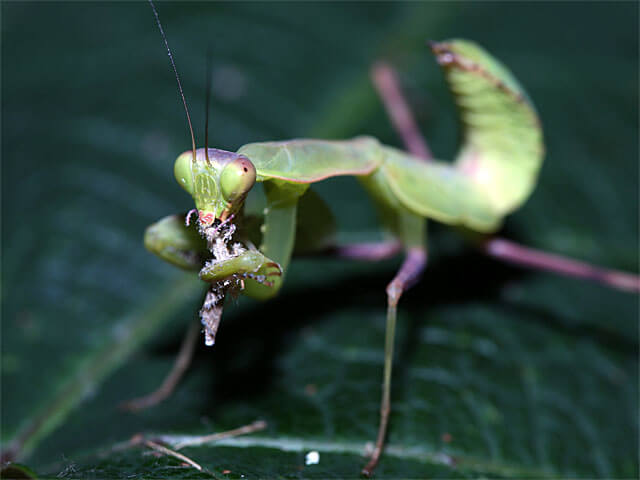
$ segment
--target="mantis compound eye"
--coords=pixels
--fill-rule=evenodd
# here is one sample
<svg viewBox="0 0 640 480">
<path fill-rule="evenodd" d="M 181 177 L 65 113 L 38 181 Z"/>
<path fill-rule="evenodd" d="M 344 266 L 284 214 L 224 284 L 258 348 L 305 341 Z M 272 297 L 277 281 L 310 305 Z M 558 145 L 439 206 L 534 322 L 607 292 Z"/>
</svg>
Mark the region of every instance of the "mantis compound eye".
<svg viewBox="0 0 640 480">
<path fill-rule="evenodd" d="M 248 158 L 243 156 L 239 156 L 235 159 L 226 165 L 222 171 L 220 177 L 220 185 L 223 197 L 229 202 L 233 202 L 245 196 L 251 189 L 255 183 L 256 179 L 256 171 L 254 166 Z"/>
<path fill-rule="evenodd" d="M 177 181 L 189 194 L 193 194 L 192 165 L 192 152 L 188 151 L 178 157 L 174 165 L 174 174 Z"/>
</svg>

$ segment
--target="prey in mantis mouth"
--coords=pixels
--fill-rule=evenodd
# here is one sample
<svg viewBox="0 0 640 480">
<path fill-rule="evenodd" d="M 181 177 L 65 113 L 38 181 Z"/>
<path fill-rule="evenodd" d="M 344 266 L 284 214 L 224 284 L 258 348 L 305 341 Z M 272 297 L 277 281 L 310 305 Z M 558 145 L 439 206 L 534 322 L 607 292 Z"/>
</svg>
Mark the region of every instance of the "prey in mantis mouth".
<svg viewBox="0 0 640 480">
<path fill-rule="evenodd" d="M 224 299 L 228 293 L 236 294 L 245 289 L 245 280 L 249 279 L 268 287 L 274 283 L 267 280 L 267 274 L 258 272 L 264 264 L 276 268 L 270 272 L 271 276 L 281 276 L 281 267 L 274 262 L 265 262 L 255 256 L 263 257 L 255 248 L 251 250 L 240 242 L 235 240 L 236 226 L 233 221 L 240 212 L 246 196 L 256 182 L 256 170 L 253 164 L 246 156 L 222 150 L 210 148 L 203 148 L 182 153 L 177 159 L 174 166 L 174 173 L 177 181 L 194 199 L 198 215 L 198 231 L 202 238 L 206 240 L 207 249 L 212 258 L 206 262 L 200 271 L 200 278 L 211 284 L 200 313 L 201 322 L 204 328 L 205 344 L 209 346 L 214 344 L 216 335 L 223 309 Z M 192 212 L 184 219 L 187 226 Z"/>
<path fill-rule="evenodd" d="M 205 342 L 206 346 L 212 346 L 215 342 L 216 335 L 223 311 L 224 300 L 227 294 L 237 295 L 244 287 L 244 281 L 240 275 L 233 274 L 228 277 L 211 284 L 207 292 L 201 309 L 199 313 L 202 325 L 204 329 Z M 213 258 L 207 261 L 201 271 L 208 271 L 216 268 L 219 263 L 229 259 L 236 258 L 247 249 L 239 242 L 232 241 L 236 228 L 231 222 L 222 222 L 218 219 L 209 225 L 199 219 L 199 230 L 201 234 L 207 241 L 207 246 Z"/>
</svg>

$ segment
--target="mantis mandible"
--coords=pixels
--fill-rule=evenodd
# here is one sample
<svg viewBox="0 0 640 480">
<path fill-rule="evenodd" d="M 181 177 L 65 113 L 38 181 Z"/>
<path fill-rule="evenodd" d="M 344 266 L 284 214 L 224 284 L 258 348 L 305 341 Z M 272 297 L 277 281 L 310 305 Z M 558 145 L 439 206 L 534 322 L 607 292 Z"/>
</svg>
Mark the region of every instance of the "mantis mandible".
<svg viewBox="0 0 640 480">
<path fill-rule="evenodd" d="M 387 309 L 383 385 L 379 429 L 372 457 L 361 472 L 369 476 L 378 464 L 384 445 L 391 404 L 390 393 L 397 306 L 402 294 L 417 281 L 427 266 L 426 218 L 483 233 L 498 231 L 505 217 L 523 204 L 532 193 L 545 152 L 540 120 L 528 95 L 506 67 L 475 43 L 458 39 L 429 44 L 442 69 L 458 108 L 463 131 L 459 153 L 454 162 L 424 161 L 425 149 L 409 148 L 414 154 L 383 145 L 370 136 L 338 141 L 306 139 L 245 144 L 235 153 L 207 147 L 197 149 L 189 112 L 171 52 L 156 11 L 150 0 L 175 73 L 191 132 L 192 148 L 177 157 L 173 170 L 178 184 L 192 196 L 196 207 L 186 215 L 167 216 L 146 229 L 144 245 L 160 258 L 184 269 L 196 271 L 209 288 L 200 314 L 206 345 L 214 345 L 226 296 L 240 293 L 262 301 L 278 294 L 294 251 L 312 252 L 324 248 L 333 223 L 330 211 L 310 186 L 330 177 L 353 175 L 372 198 L 382 226 L 390 238 L 386 243 L 337 246 L 332 252 L 348 259 L 379 260 L 403 251 L 406 256 L 399 270 L 387 287 Z M 260 208 L 244 204 L 249 194 L 260 184 Z M 626 279 L 628 289 L 637 290 L 637 279 Z M 196 338 L 197 330 L 192 329 L 187 337 Z"/>
</svg>

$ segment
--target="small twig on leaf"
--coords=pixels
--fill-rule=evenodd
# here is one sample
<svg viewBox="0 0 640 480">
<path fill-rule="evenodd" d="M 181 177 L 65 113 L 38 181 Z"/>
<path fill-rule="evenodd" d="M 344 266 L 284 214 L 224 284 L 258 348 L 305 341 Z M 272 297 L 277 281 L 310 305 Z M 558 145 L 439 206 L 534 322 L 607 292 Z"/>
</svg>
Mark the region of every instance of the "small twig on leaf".
<svg viewBox="0 0 640 480">
<path fill-rule="evenodd" d="M 185 440 L 174 445 L 175 450 L 179 450 L 188 446 L 196 446 L 216 441 L 227 438 L 248 434 L 263 430 L 267 427 L 267 422 L 260 420 L 247 425 L 234 429 L 223 432 L 203 436 L 195 437 Z"/>
<path fill-rule="evenodd" d="M 191 466 L 199 471 L 203 471 L 204 470 L 202 466 L 193 460 L 186 456 L 151 440 L 147 439 L 142 434 L 138 434 L 133 436 L 129 442 L 123 448 L 128 448 L 143 445 L 155 451 L 175 458 Z M 112 449 L 115 451 L 121 449 L 122 447 Z"/>
<path fill-rule="evenodd" d="M 144 445 L 154 450 L 159 452 L 173 457 L 179 459 L 200 471 L 203 471 L 203 467 L 188 457 L 182 454 L 149 440 L 144 440 Z"/>
</svg>

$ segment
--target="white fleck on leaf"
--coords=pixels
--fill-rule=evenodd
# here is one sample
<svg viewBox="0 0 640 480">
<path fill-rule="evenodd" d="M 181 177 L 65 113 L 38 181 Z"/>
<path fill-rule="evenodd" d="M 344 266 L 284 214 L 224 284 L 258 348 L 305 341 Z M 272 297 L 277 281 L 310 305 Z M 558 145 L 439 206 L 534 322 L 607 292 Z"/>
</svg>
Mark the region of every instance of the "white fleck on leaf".
<svg viewBox="0 0 640 480">
<path fill-rule="evenodd" d="M 308 465 L 312 465 L 319 464 L 320 456 L 318 451 L 311 451 L 306 455 L 305 460 L 305 464 Z"/>
</svg>

